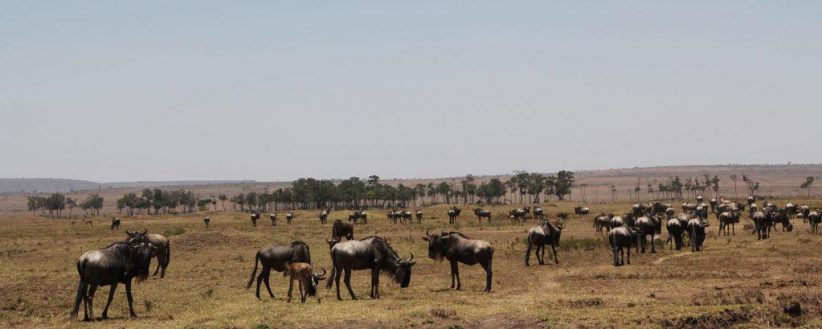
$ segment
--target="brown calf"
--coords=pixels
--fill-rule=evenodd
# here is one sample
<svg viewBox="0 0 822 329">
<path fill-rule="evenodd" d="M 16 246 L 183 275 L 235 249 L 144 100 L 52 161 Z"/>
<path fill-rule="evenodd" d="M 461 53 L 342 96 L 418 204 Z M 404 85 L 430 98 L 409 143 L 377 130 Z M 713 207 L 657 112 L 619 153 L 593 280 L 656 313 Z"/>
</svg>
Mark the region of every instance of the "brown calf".
<svg viewBox="0 0 822 329">
<path fill-rule="evenodd" d="M 301 302 L 305 304 L 306 296 L 315 296 L 319 281 L 324 280 L 327 272 L 324 268 L 321 275 L 314 273 L 312 267 L 309 263 L 299 262 L 289 263 L 283 274 L 290 277 L 289 282 L 288 297 L 287 302 L 291 302 L 294 281 L 298 281 L 299 288 L 300 292 Z M 318 297 L 318 303 L 321 301 Z"/>
</svg>

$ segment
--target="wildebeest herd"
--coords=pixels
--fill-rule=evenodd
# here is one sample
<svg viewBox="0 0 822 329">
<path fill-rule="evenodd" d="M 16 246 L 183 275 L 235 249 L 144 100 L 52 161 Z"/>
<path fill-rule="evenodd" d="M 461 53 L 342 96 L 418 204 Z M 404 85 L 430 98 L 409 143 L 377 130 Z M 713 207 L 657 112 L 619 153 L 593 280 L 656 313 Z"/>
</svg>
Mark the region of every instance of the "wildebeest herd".
<svg viewBox="0 0 822 329">
<path fill-rule="evenodd" d="M 720 235 L 735 235 L 735 227 L 746 210 L 758 239 L 767 239 L 779 223 L 783 231 L 793 231 L 792 219 L 801 218 L 810 224 L 811 232 L 816 233 L 821 217 L 818 211 L 791 203 L 782 208 L 765 201 L 760 208 L 752 196 L 744 203 L 721 199 L 704 203 L 700 196 L 695 204 L 683 203 L 679 213 L 670 204 L 662 202 L 636 203 L 630 210 L 618 215 L 601 213 L 593 215 L 593 226 L 599 236 L 606 232 L 615 267 L 630 262 L 631 247 L 638 253 L 645 253 L 650 240 L 650 252 L 656 252 L 656 242 L 661 241 L 662 225 L 667 228 L 668 236 L 664 243 L 678 251 L 687 245 L 695 252 L 702 250 L 712 213 L 718 222 Z M 367 224 L 368 213 L 361 209 L 348 215 L 348 222 L 338 219 L 333 221 L 330 239 L 326 239 L 331 258 L 330 271 L 323 268 L 318 272 L 312 262 L 309 244 L 298 240 L 284 245 L 273 245 L 257 250 L 251 275 L 246 287 L 250 289 L 256 280 L 256 297 L 260 299 L 260 288 L 263 283 L 270 297 L 274 297 L 270 284 L 271 271 L 281 272 L 289 278 L 288 301 L 291 301 L 294 282 L 298 285 L 301 303 L 309 296 L 316 296 L 320 281 L 327 280 L 326 289 L 336 286 L 336 298 L 341 301 L 340 284 L 342 280 L 351 298 L 357 299 L 350 285 L 352 271 L 371 270 L 370 298 L 380 299 L 380 274 L 385 274 L 403 289 L 410 285 L 412 269 L 416 262 L 413 254 L 405 258 L 395 251 L 388 239 L 376 235 L 354 240 L 355 224 Z M 163 278 L 170 262 L 171 250 L 169 239 L 159 234 L 126 230 L 126 238 L 105 248 L 86 252 L 77 261 L 79 284 L 71 314 L 74 319 L 78 317 L 80 302 L 84 307 L 84 320 L 94 320 L 93 299 L 98 286 L 112 286 L 101 318 L 107 318 L 116 287 L 121 283 L 125 285 L 130 316 L 135 317 L 131 288 L 133 279 L 144 280 L 149 276 L 151 259 L 156 257 L 158 263 L 153 275 Z M 454 231 L 431 234 L 429 228 L 421 238 L 428 244 L 428 257 L 435 261 L 447 260 L 450 265 L 451 289 L 460 290 L 459 264 L 480 265 L 486 274 L 485 291 L 490 293 L 492 286 L 494 248 L 489 241 L 473 239 L 460 232 Z M 510 210 L 507 216 L 516 222 L 523 222 L 531 212 L 539 224 L 527 231 L 524 265 L 529 266 L 532 250 L 540 266 L 545 264 L 545 248 L 550 246 L 554 264 L 559 264 L 557 250 L 565 224 L 560 220 L 546 220 L 543 209 L 523 207 Z M 393 223 L 422 223 L 423 211 L 390 210 L 386 217 Z M 473 212 L 478 221 L 491 220 L 492 212 L 476 207 Z M 455 224 L 461 212 L 456 206 L 446 212 L 450 224 Z M 320 222 L 325 224 L 332 209 L 324 209 L 320 214 Z M 578 207 L 573 210 L 578 215 L 589 214 L 589 208 Z M 251 213 L 252 226 L 256 226 L 260 213 Z M 112 230 L 120 227 L 120 219 L 112 219 Z M 272 225 L 277 225 L 277 214 L 270 214 Z M 286 213 L 289 225 L 294 217 L 294 213 Z M 211 218 L 205 217 L 203 221 L 207 228 Z"/>
</svg>

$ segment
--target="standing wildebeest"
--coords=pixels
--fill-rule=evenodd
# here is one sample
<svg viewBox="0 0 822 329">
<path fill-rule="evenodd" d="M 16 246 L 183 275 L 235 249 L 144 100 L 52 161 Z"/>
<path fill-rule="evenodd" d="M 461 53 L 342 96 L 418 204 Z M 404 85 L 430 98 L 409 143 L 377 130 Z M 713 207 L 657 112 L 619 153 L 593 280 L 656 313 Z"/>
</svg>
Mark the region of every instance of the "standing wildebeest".
<svg viewBox="0 0 822 329">
<path fill-rule="evenodd" d="M 418 223 L 421 223 L 423 216 L 423 212 L 421 210 L 417 210 L 415 213 L 415 216 Z"/>
<path fill-rule="evenodd" d="M 452 283 L 450 288 L 461 289 L 461 284 L 459 276 L 458 263 L 462 263 L 468 265 L 480 264 L 486 272 L 486 285 L 485 292 L 490 292 L 492 281 L 492 263 L 494 250 L 491 244 L 487 241 L 470 239 L 461 233 L 457 232 L 444 232 L 440 235 L 428 235 L 428 231 L 426 231 L 426 236 L 421 238 L 429 243 L 428 252 L 429 258 L 440 261 L 444 258 L 450 262 Z"/>
<path fill-rule="evenodd" d="M 797 213 L 798 209 L 797 205 L 793 203 L 790 202 L 786 204 L 785 209 L 786 215 L 787 215 L 789 219 L 793 219 Z"/>
<path fill-rule="evenodd" d="M 602 234 L 603 230 L 607 233 L 608 230 L 610 230 L 610 226 L 611 220 L 614 216 L 613 214 L 607 214 L 601 213 L 593 218 L 593 226 L 600 235 Z"/>
<path fill-rule="evenodd" d="M 397 224 L 400 217 L 399 212 L 395 210 L 389 210 L 386 214 L 386 216 L 390 223 Z M 351 221 L 351 219 L 353 215 L 349 216 L 349 221 Z"/>
<path fill-rule="evenodd" d="M 678 218 L 669 218 L 666 226 L 668 233 L 668 238 L 666 243 L 673 241 L 672 249 L 675 244 L 676 250 L 681 250 L 683 243 L 683 234 L 685 230 L 687 224 L 683 224 Z"/>
<path fill-rule="evenodd" d="M 726 236 L 731 235 L 735 235 L 735 223 L 739 223 L 740 212 L 736 210 L 728 210 L 730 211 L 725 211 L 719 214 L 720 232 Z M 730 235 L 729 232 L 729 225 L 730 227 Z"/>
<path fill-rule="evenodd" d="M 286 215 L 287 224 L 291 224 L 294 217 L 294 214 L 291 212 L 287 212 Z"/>
<path fill-rule="evenodd" d="M 306 296 L 316 296 L 317 286 L 321 280 L 325 280 L 326 271 L 324 268 L 322 274 L 314 273 L 311 264 L 303 262 L 292 262 L 294 263 L 289 263 L 285 271 L 283 271 L 283 275 L 289 277 L 289 285 L 287 302 L 291 302 L 294 281 L 298 281 L 299 290 L 302 304 L 306 302 Z"/>
<path fill-rule="evenodd" d="M 374 299 L 380 298 L 379 287 L 379 276 L 381 271 L 386 271 L 401 288 L 407 288 L 410 283 L 412 266 L 414 265 L 413 254 L 407 260 L 400 258 L 397 254 L 384 239 L 372 236 L 359 240 L 351 240 L 334 244 L 331 248 L 332 270 L 326 285 L 327 290 L 331 288 L 333 283 L 336 283 L 337 300 L 342 300 L 340 294 L 340 279 L 344 273 L 344 282 L 352 299 L 357 299 L 350 285 L 351 270 L 360 270 L 371 269 L 371 280 L 370 297 Z"/>
<path fill-rule="evenodd" d="M 650 209 L 650 205 L 643 203 L 637 203 L 632 206 L 632 213 L 634 217 L 641 217 L 647 214 Z"/>
<path fill-rule="evenodd" d="M 657 234 L 661 234 L 661 220 L 655 216 L 649 215 L 651 216 L 644 216 L 637 219 L 635 224 L 637 229 L 638 235 L 638 241 L 641 248 L 641 252 L 645 253 L 646 242 L 647 244 L 646 238 L 649 234 L 651 237 L 651 252 L 655 254 L 655 237 Z"/>
<path fill-rule="evenodd" d="M 151 256 L 156 256 L 158 260 L 158 264 L 156 269 L 152 276 L 156 276 L 158 272 L 161 274 L 160 278 L 164 278 L 165 273 L 170 261 L 170 242 L 165 236 L 158 234 L 148 234 L 145 230 L 142 232 L 136 231 L 132 232 L 127 230 L 128 241 L 132 242 L 136 241 L 140 241 L 152 244 L 156 249 L 156 253 Z"/>
<path fill-rule="evenodd" d="M 812 211 L 808 213 L 807 219 L 810 224 L 811 229 L 811 233 L 818 233 L 818 228 L 819 224 L 822 219 L 822 214 L 816 211 Z"/>
<path fill-rule="evenodd" d="M 539 265 L 545 265 L 544 261 L 545 245 L 550 244 L 552 248 L 553 256 L 556 265 L 558 262 L 556 247 L 558 247 L 562 230 L 565 226 L 562 224 L 555 225 L 547 221 L 543 221 L 542 225 L 533 227 L 528 231 L 527 246 L 525 257 L 525 265 L 529 267 L 529 261 L 530 253 L 533 247 L 536 247 L 534 251 L 538 261 Z"/>
<path fill-rule="evenodd" d="M 276 226 L 278 221 L 278 215 L 275 213 L 271 213 L 269 216 L 271 221 L 271 225 L 274 226 Z"/>
<path fill-rule="evenodd" d="M 333 222 L 332 231 L 332 240 L 341 240 L 344 236 L 348 240 L 353 240 L 354 226 L 350 223 L 346 223 L 339 219 L 337 219 Z"/>
<path fill-rule="evenodd" d="M 542 208 L 538 207 L 537 207 L 533 209 L 533 211 L 534 217 L 538 220 L 544 220 L 544 212 Z"/>
<path fill-rule="evenodd" d="M 509 217 L 515 221 L 520 222 L 524 221 L 526 213 L 524 209 L 522 208 L 517 208 L 509 211 Z"/>
<path fill-rule="evenodd" d="M 589 214 L 590 210 L 589 208 L 585 207 L 578 206 L 574 208 L 574 213 L 577 215 L 585 215 Z"/>
<path fill-rule="evenodd" d="M 349 222 L 353 222 L 352 221 L 356 224 L 361 220 L 363 224 L 367 224 L 367 213 L 364 211 L 354 211 L 353 213 L 349 215 L 348 220 Z"/>
<path fill-rule="evenodd" d="M 125 284 L 130 316 L 136 317 L 133 307 L 133 299 L 131 289 L 131 281 L 136 275 L 139 280 L 145 280 L 148 275 L 150 260 L 157 247 L 142 242 L 133 244 L 121 242 L 117 242 L 105 248 L 86 252 L 79 257 L 76 264 L 80 279 L 74 306 L 71 312 L 72 320 L 78 317 L 80 302 L 84 302 L 84 321 L 94 320 L 93 309 L 93 299 L 98 286 L 111 286 L 107 303 L 102 313 L 102 318 L 107 319 L 107 312 L 119 282 Z"/>
<path fill-rule="evenodd" d="M 777 209 L 777 210 L 769 212 L 768 215 L 770 218 L 771 225 L 773 225 L 775 231 L 775 224 L 779 223 L 782 227 L 783 232 L 788 231 L 786 232 L 791 232 L 794 226 L 791 224 L 787 214 L 785 210 Z"/>
<path fill-rule="evenodd" d="M 250 215 L 251 223 L 252 221 L 252 226 L 255 227 L 257 226 L 257 221 L 259 218 L 259 214 L 255 212 L 254 212 Z"/>
<path fill-rule="evenodd" d="M 765 213 L 761 211 L 757 211 L 750 217 L 754 223 L 755 228 L 753 233 L 757 234 L 757 239 L 759 240 L 768 238 L 771 225 L 770 222 L 770 217 Z"/>
<path fill-rule="evenodd" d="M 262 269 L 256 280 L 256 297 L 260 300 L 260 286 L 263 281 L 271 298 L 275 298 L 269 283 L 270 273 L 272 269 L 278 272 L 285 271 L 288 264 L 296 262 L 311 263 L 310 252 L 308 245 L 301 241 L 294 241 L 287 245 L 274 245 L 259 249 L 256 254 L 255 259 L 255 265 L 248 283 L 246 289 L 251 288 L 253 282 L 258 268 L 258 264 L 262 264 Z"/>
<path fill-rule="evenodd" d="M 209 216 L 207 216 L 203 218 L 203 221 L 206 227 L 207 230 L 208 228 L 210 223 L 210 219 Z"/>
<path fill-rule="evenodd" d="M 454 206 L 453 206 L 448 210 L 449 224 L 456 224 L 456 220 L 459 215 L 460 215 L 461 211 L 462 210 Z"/>
<path fill-rule="evenodd" d="M 323 224 L 327 223 L 327 219 L 330 212 L 330 209 L 325 209 L 320 213 L 319 217 L 321 224 Z"/>
<path fill-rule="evenodd" d="M 700 251 L 703 249 L 703 245 L 706 235 L 705 228 L 710 225 L 705 223 L 701 217 L 697 217 L 690 220 L 687 225 L 687 229 L 693 252 Z"/>
<path fill-rule="evenodd" d="M 412 222 L 412 218 L 413 216 L 411 212 L 407 210 L 402 210 L 398 212 L 401 222 L 404 223 L 410 223 Z"/>
<path fill-rule="evenodd" d="M 481 222 L 482 218 L 487 218 L 489 223 L 491 222 L 491 212 L 480 208 L 475 208 L 474 211 L 475 216 L 477 217 L 479 222 Z"/>
<path fill-rule="evenodd" d="M 631 246 L 637 243 L 638 233 L 633 227 L 620 226 L 609 231 L 608 236 L 609 243 L 613 256 L 613 262 L 614 266 L 621 266 L 625 264 L 625 256 L 624 254 L 627 250 L 627 264 L 630 264 L 630 250 Z"/>
<path fill-rule="evenodd" d="M 120 228 L 121 220 L 118 218 L 113 216 L 111 226 L 111 230 L 119 229 Z"/>
</svg>

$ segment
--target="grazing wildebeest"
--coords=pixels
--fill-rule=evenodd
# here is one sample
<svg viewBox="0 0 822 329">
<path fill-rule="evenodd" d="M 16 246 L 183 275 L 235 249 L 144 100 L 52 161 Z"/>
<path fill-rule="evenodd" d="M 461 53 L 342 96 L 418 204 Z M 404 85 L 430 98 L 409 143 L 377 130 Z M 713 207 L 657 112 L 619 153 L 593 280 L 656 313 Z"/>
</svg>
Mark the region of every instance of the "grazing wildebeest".
<svg viewBox="0 0 822 329">
<path fill-rule="evenodd" d="M 636 220 L 635 225 L 637 229 L 639 246 L 641 247 L 641 252 L 645 254 L 646 238 L 649 234 L 651 237 L 651 252 L 655 254 L 655 237 L 657 234 L 661 234 L 661 220 L 655 216 L 650 215 L 641 217 Z"/>
<path fill-rule="evenodd" d="M 351 270 L 371 269 L 371 280 L 370 297 L 374 299 L 380 298 L 379 287 L 379 276 L 382 271 L 386 271 L 401 288 L 407 288 L 410 283 L 412 266 L 416 263 L 413 259 L 413 253 L 409 259 L 402 259 L 398 255 L 383 238 L 371 236 L 360 240 L 351 240 L 334 244 L 331 248 L 332 270 L 326 285 L 327 290 L 331 288 L 333 283 L 336 283 L 337 300 L 342 300 L 340 294 L 340 279 L 344 273 L 344 282 L 352 299 L 357 299 L 350 285 Z"/>
<path fill-rule="evenodd" d="M 489 223 L 491 222 L 491 212 L 486 210 L 484 210 L 481 208 L 475 208 L 474 211 L 475 216 L 477 217 L 479 222 L 481 222 L 482 218 L 487 218 Z"/>
<path fill-rule="evenodd" d="M 525 265 L 529 267 L 529 259 L 532 248 L 535 247 L 534 251 L 538 261 L 539 265 L 545 265 L 544 261 L 545 245 L 550 244 L 552 248 L 553 256 L 556 265 L 558 261 L 556 250 L 560 241 L 561 231 L 565 226 L 560 223 L 555 225 L 547 221 L 543 221 L 542 225 L 533 227 L 528 231 L 527 246 L 525 257 Z"/>
<path fill-rule="evenodd" d="M 301 302 L 305 304 L 306 296 L 316 296 L 317 288 L 319 281 L 325 280 L 326 270 L 323 268 L 321 274 L 314 273 L 311 264 L 303 262 L 293 262 L 288 264 L 287 269 L 283 271 L 283 275 L 289 277 L 289 285 L 287 302 L 291 302 L 294 281 L 297 281 L 300 293 Z M 318 298 L 318 304 L 320 301 Z"/>
<path fill-rule="evenodd" d="M 332 240 L 341 240 L 344 236 L 348 240 L 353 240 L 354 226 L 350 223 L 346 223 L 339 219 L 337 219 L 333 222 L 332 231 Z"/>
<path fill-rule="evenodd" d="M 574 211 L 575 215 L 586 215 L 590 213 L 590 208 L 578 206 L 574 208 Z"/>
<path fill-rule="evenodd" d="M 257 251 L 255 258 L 255 265 L 250 278 L 245 289 L 249 289 L 254 281 L 258 266 L 258 264 L 262 264 L 262 269 L 259 275 L 256 279 L 256 297 L 260 300 L 260 286 L 263 281 L 271 298 L 275 298 L 269 283 L 270 273 L 272 269 L 278 272 L 285 271 L 288 264 L 298 262 L 311 263 L 310 252 L 308 245 L 301 241 L 294 241 L 287 245 L 274 245 L 262 248 Z"/>
<path fill-rule="evenodd" d="M 682 203 L 682 211 L 689 214 L 692 213 L 694 213 L 696 210 L 697 205 L 695 204 Z"/>
<path fill-rule="evenodd" d="M 206 227 L 207 230 L 208 228 L 210 223 L 210 219 L 209 216 L 207 216 L 203 218 L 203 221 Z"/>
<path fill-rule="evenodd" d="M 319 217 L 321 224 L 323 224 L 327 223 L 327 219 L 330 212 L 330 209 L 325 209 L 320 213 Z"/>
<path fill-rule="evenodd" d="M 687 228 L 688 233 L 689 231 L 689 237 L 691 244 L 693 253 L 694 252 L 703 250 L 703 244 L 706 236 L 705 232 L 705 228 L 709 226 L 701 217 L 697 217 L 688 221 Z"/>
<path fill-rule="evenodd" d="M 538 207 L 537 207 L 533 209 L 533 213 L 536 219 L 539 220 L 544 220 L 544 213 L 542 208 Z"/>
<path fill-rule="evenodd" d="M 808 214 L 807 219 L 811 228 L 811 233 L 818 233 L 818 228 L 819 224 L 822 219 L 822 214 L 816 211 L 812 211 Z"/>
<path fill-rule="evenodd" d="M 120 228 L 121 220 L 118 218 L 113 216 L 111 226 L 111 230 L 119 229 Z"/>
<path fill-rule="evenodd" d="M 405 210 L 400 210 L 399 213 L 400 219 L 402 223 L 411 223 L 412 221 L 413 214 L 409 211 Z"/>
<path fill-rule="evenodd" d="M 754 233 L 757 234 L 757 239 L 759 240 L 768 238 L 771 224 L 769 220 L 770 218 L 767 214 L 761 211 L 757 211 L 750 217 L 754 223 L 755 228 Z"/>
<path fill-rule="evenodd" d="M 720 233 L 726 236 L 731 235 L 735 235 L 735 223 L 739 223 L 740 216 L 740 212 L 736 210 L 729 210 L 723 212 L 718 215 L 719 217 L 720 229 Z M 728 229 L 730 225 L 730 230 Z"/>
<path fill-rule="evenodd" d="M 350 222 L 352 222 L 356 224 L 361 220 L 363 224 L 367 224 L 367 213 L 364 211 L 354 211 L 353 213 L 349 215 L 348 220 Z"/>
<path fill-rule="evenodd" d="M 634 227 L 620 226 L 609 231 L 608 236 L 609 245 L 610 245 L 613 256 L 613 262 L 614 266 L 621 266 L 625 264 L 625 253 L 627 250 L 627 264 L 630 264 L 630 250 L 631 246 L 637 243 L 638 233 Z"/>
<path fill-rule="evenodd" d="M 392 223 L 397 224 L 400 217 L 399 212 L 395 210 L 389 210 L 386 214 L 387 219 Z M 349 221 L 351 221 L 352 216 L 349 216 Z"/>
<path fill-rule="evenodd" d="M 607 233 L 607 232 L 611 227 L 611 219 L 615 216 L 612 214 L 607 214 L 600 213 L 598 216 L 594 217 L 593 226 L 599 234 L 602 234 L 603 230 Z"/>
<path fill-rule="evenodd" d="M 156 247 L 146 243 L 131 243 L 117 242 L 105 248 L 86 252 L 78 258 L 76 265 L 80 279 L 74 306 L 71 312 L 72 320 L 77 318 L 81 300 L 84 304 L 84 321 L 95 320 L 93 313 L 93 299 L 98 286 L 111 286 L 107 303 L 102 313 L 102 319 L 108 319 L 107 312 L 119 282 L 125 284 L 130 316 L 136 317 L 133 307 L 133 299 L 131 289 L 132 279 L 136 276 L 140 280 L 147 279 L 152 254 L 156 251 Z"/>
<path fill-rule="evenodd" d="M 443 232 L 439 235 L 429 235 L 426 230 L 426 236 L 421 238 L 429 243 L 428 252 L 429 259 L 440 261 L 444 258 L 450 262 L 452 283 L 450 287 L 457 290 L 461 290 L 461 284 L 459 276 L 458 263 L 462 263 L 471 266 L 476 264 L 480 264 L 486 272 L 486 285 L 485 292 L 490 292 L 492 281 L 492 265 L 494 250 L 491 244 L 487 241 L 470 239 L 461 233 L 457 232 Z"/>
<path fill-rule="evenodd" d="M 415 213 L 415 216 L 418 223 L 421 223 L 423 216 L 423 212 L 421 210 L 417 210 Z"/>
<path fill-rule="evenodd" d="M 520 222 L 524 221 L 526 212 L 523 208 L 517 208 L 509 211 L 509 217 L 515 221 Z"/>
<path fill-rule="evenodd" d="M 156 247 L 156 253 L 151 256 L 156 256 L 158 260 L 158 264 L 156 269 L 152 276 L 156 276 L 160 272 L 160 278 L 164 278 L 165 273 L 170 261 L 170 242 L 165 236 L 158 234 L 150 234 L 145 231 L 141 232 L 137 231 L 132 232 L 127 230 L 126 232 L 128 237 L 127 242 L 132 242 L 139 241 L 149 243 Z"/>
<path fill-rule="evenodd" d="M 286 215 L 287 224 L 291 225 L 293 218 L 294 220 L 294 214 L 291 212 L 287 212 Z"/>
<path fill-rule="evenodd" d="M 449 224 L 456 224 L 456 220 L 459 215 L 460 215 L 461 211 L 462 210 L 454 206 L 453 206 L 448 210 Z"/>
<path fill-rule="evenodd" d="M 792 232 L 793 226 L 788 217 L 786 211 L 780 209 L 776 209 L 778 210 L 772 211 L 767 214 L 770 218 L 771 225 L 773 225 L 775 231 L 775 224 L 779 223 L 782 227 L 783 232 L 787 231 L 788 232 Z"/>
<path fill-rule="evenodd" d="M 269 216 L 271 221 L 271 225 L 274 226 L 276 226 L 278 221 L 278 215 L 275 213 L 271 213 Z"/>
<path fill-rule="evenodd" d="M 259 214 L 255 212 L 254 212 L 250 215 L 251 223 L 252 221 L 252 226 L 255 227 L 257 226 L 257 221 L 259 218 Z"/>
</svg>

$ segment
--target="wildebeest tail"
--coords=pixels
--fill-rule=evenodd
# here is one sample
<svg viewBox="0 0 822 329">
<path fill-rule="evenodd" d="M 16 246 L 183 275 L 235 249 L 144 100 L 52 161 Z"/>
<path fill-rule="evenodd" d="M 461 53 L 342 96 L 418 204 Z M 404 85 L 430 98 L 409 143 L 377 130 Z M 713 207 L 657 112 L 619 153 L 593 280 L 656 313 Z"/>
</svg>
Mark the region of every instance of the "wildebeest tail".
<svg viewBox="0 0 822 329">
<path fill-rule="evenodd" d="M 170 262 L 170 242 L 168 242 L 166 246 L 165 255 L 165 266 L 169 266 L 168 265 Z M 165 271 L 165 270 L 166 269 L 162 270 Z"/>
<path fill-rule="evenodd" d="M 247 284 L 246 289 L 247 289 L 251 288 L 253 281 L 257 271 L 259 260 L 259 258 L 260 256 L 258 251 L 257 254 L 255 256 L 255 265 L 250 277 L 250 279 Z"/>
<path fill-rule="evenodd" d="M 331 289 L 333 283 L 335 279 L 335 275 L 337 275 L 337 271 L 338 265 L 335 257 L 334 256 L 334 250 L 332 249 L 331 251 L 332 267 L 330 272 L 330 276 L 327 278 L 326 283 L 326 289 Z"/>
<path fill-rule="evenodd" d="M 77 267 L 78 273 L 80 277 L 78 288 L 75 300 L 75 302 L 70 315 L 72 319 L 76 319 L 78 315 L 79 311 L 80 304 L 82 301 L 85 294 L 85 283 L 83 279 L 83 270 L 87 261 L 84 259 L 82 264 L 79 260 L 77 263 Z"/>
</svg>

